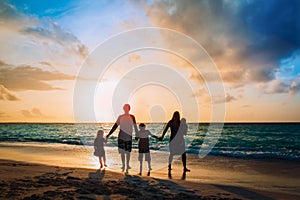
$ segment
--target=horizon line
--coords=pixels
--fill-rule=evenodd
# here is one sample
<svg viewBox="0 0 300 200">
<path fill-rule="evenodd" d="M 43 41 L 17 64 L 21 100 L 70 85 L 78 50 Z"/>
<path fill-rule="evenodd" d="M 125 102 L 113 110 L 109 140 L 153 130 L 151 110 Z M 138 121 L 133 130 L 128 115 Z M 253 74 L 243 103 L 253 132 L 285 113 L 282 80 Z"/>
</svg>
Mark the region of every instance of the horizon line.
<svg viewBox="0 0 300 200">
<path fill-rule="evenodd" d="M 114 121 L 108 122 L 25 122 L 27 121 L 13 122 L 10 121 L 6 122 L 0 122 L 0 124 L 111 124 L 115 123 Z M 223 124 L 242 123 L 246 124 L 249 123 L 249 124 L 254 123 L 300 123 L 300 121 L 236 121 L 218 122 L 211 122 L 205 121 L 199 122 L 191 121 L 193 122 L 188 122 L 188 124 L 198 123 L 201 124 L 210 124 L 210 123 L 214 124 L 218 124 L 223 123 Z M 142 121 L 136 124 L 145 123 L 149 124 L 153 123 L 164 124 L 168 122 L 148 122 Z"/>
</svg>

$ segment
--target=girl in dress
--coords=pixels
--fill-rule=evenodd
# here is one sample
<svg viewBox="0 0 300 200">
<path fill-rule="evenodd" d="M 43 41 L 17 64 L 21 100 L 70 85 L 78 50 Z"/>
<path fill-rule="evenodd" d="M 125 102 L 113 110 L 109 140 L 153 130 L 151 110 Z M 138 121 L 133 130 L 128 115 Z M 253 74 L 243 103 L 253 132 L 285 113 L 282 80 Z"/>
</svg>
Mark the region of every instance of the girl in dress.
<svg viewBox="0 0 300 200">
<path fill-rule="evenodd" d="M 94 141 L 94 155 L 99 157 L 100 169 L 107 166 L 106 163 L 106 157 L 104 147 L 104 145 L 106 142 L 105 138 L 103 137 L 104 133 L 102 130 L 98 130 L 97 135 Z"/>
</svg>

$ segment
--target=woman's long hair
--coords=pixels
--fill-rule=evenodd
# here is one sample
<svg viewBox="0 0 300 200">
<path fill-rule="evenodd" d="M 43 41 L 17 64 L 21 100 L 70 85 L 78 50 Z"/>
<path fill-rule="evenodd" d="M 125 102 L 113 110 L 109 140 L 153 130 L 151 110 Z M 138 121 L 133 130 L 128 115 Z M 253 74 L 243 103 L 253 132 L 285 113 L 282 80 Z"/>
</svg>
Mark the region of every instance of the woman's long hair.
<svg viewBox="0 0 300 200">
<path fill-rule="evenodd" d="M 172 120 L 174 123 L 175 124 L 179 127 L 180 123 L 180 113 L 177 111 L 176 111 L 173 113 Z"/>
</svg>

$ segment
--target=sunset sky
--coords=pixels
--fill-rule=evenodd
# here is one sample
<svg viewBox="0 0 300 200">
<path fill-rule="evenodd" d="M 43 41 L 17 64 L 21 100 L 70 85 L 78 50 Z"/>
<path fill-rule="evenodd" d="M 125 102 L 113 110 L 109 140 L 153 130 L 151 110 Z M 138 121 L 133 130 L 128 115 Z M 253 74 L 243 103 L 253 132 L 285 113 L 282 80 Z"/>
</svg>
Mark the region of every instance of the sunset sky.
<svg viewBox="0 0 300 200">
<path fill-rule="evenodd" d="M 2 0 L 0 6 L 0 122 L 58 122 L 97 121 L 114 121 L 122 111 L 122 104 L 129 102 L 138 121 L 155 122 L 162 122 L 168 119 L 176 109 L 190 122 L 210 122 L 212 118 L 212 109 L 214 105 L 224 105 L 226 109 L 224 117 L 226 122 L 277 122 L 300 122 L 300 0 L 269 0 L 261 1 L 250 0 L 156 1 L 110 1 L 88 0 L 81 1 L 61 0 L 42 1 L 34 0 Z M 99 67 L 99 71 L 106 67 L 100 64 L 106 57 L 107 51 L 99 50 L 106 41 L 113 45 L 108 51 L 126 48 L 127 42 L 138 42 L 143 40 L 156 43 L 158 39 L 165 46 L 162 50 L 152 49 L 141 49 L 125 53 L 114 58 L 102 77 L 81 76 L 81 69 L 94 65 Z M 78 96 L 74 95 L 77 85 L 80 81 L 98 86 L 93 91 L 94 105 L 76 104 Z M 157 37 L 142 37 L 116 44 L 114 38 L 129 31 L 148 27 L 158 27 Z M 205 78 L 208 73 L 204 68 L 214 65 L 220 75 L 220 80 Z M 180 41 L 165 37 L 159 28 L 183 35 Z M 204 48 L 202 52 L 196 52 L 187 45 L 188 40 L 193 40 Z M 202 73 L 195 71 L 195 67 L 187 60 L 183 59 L 183 54 L 199 60 L 196 64 Z M 224 85 L 224 95 L 210 87 L 211 83 Z M 96 119 L 84 118 L 85 112 L 91 112 L 85 106 L 92 107 Z M 211 59 L 210 63 L 200 56 L 201 53 Z M 83 113 L 74 111 L 78 106 Z M 163 50 L 173 47 L 173 52 Z M 127 93 L 130 98 L 121 99 Z M 217 99 L 212 99 L 211 95 L 215 95 Z"/>
</svg>

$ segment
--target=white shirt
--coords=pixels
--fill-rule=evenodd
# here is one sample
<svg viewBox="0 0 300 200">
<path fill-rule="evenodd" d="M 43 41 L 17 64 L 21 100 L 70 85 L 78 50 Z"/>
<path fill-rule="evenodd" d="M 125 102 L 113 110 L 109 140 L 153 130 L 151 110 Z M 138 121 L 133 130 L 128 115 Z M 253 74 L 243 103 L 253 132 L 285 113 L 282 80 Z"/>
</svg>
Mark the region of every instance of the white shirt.
<svg viewBox="0 0 300 200">
<path fill-rule="evenodd" d="M 129 135 L 132 135 L 133 129 L 133 124 L 135 123 L 133 119 L 135 118 L 132 115 L 128 114 L 124 114 L 119 116 L 116 123 L 120 126 L 121 131 L 122 131 Z"/>
<path fill-rule="evenodd" d="M 137 137 L 140 138 L 149 138 L 147 137 L 154 135 L 148 130 L 141 130 L 137 133 Z"/>
</svg>

